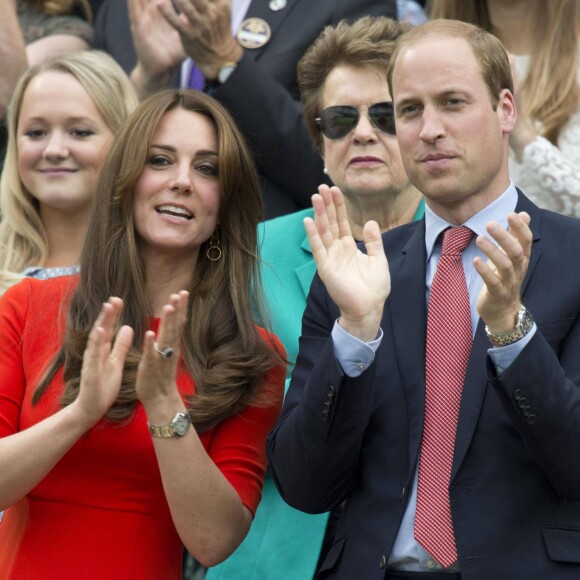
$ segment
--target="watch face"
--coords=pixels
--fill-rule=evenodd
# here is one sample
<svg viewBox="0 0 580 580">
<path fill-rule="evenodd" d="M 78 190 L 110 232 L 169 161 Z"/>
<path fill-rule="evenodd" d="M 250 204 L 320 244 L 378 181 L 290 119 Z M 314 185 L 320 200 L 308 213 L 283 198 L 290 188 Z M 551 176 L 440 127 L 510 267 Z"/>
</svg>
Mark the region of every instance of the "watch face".
<svg viewBox="0 0 580 580">
<path fill-rule="evenodd" d="M 529 311 L 525 310 L 522 314 L 521 319 L 519 322 L 519 326 L 525 335 L 530 331 L 532 327 L 534 322 L 532 317 Z"/>
<path fill-rule="evenodd" d="M 174 431 L 177 436 L 182 437 L 188 432 L 190 424 L 190 420 L 189 416 L 184 414 L 180 414 L 174 421 Z"/>
</svg>

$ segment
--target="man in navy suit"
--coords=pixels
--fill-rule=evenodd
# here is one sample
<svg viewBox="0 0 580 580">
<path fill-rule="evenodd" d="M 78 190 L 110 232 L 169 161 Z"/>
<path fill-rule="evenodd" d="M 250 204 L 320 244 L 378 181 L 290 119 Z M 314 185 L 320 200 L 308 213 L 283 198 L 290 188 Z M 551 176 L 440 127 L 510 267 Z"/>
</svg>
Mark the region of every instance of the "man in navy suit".
<svg viewBox="0 0 580 580">
<path fill-rule="evenodd" d="M 268 448 L 273 477 L 283 497 L 293 507 L 317 514 L 345 503 L 333 543 L 319 570 L 319 578 L 511 580 L 575 579 L 580 577 L 580 322 L 580 221 L 536 208 L 510 181 L 508 171 L 509 137 L 517 118 L 508 58 L 500 42 L 489 34 L 468 24 L 441 20 L 419 25 L 401 38 L 391 61 L 389 79 L 402 158 L 411 181 L 426 195 L 426 218 L 381 235 L 375 222 L 366 224 L 362 252 L 350 234 L 341 192 L 323 185 L 313 199 L 316 219 L 304 221 L 320 276 L 313 283 L 304 317 L 299 356 L 280 420 L 269 437 Z M 451 526 L 451 560 L 438 553 L 439 527 L 432 523 L 422 531 L 438 540 L 433 544 L 415 531 L 419 520 L 419 492 L 424 446 L 429 302 L 440 262 L 442 233 L 458 225 L 471 229 L 474 237 L 461 255 L 473 331 L 452 438 L 450 469 L 443 489 Z M 445 327 L 446 343 L 439 346 L 452 359 L 460 331 L 458 314 L 438 323 Z M 422 481 L 424 489 L 431 492 L 439 478 L 431 475 Z M 442 443 L 449 430 L 434 435 Z"/>
<path fill-rule="evenodd" d="M 342 19 L 353 21 L 365 15 L 380 15 L 396 18 L 396 0 L 172 0 L 163 0 L 160 11 L 153 0 L 109 0 L 100 9 L 96 23 L 95 45 L 113 56 L 131 77 L 141 97 L 171 85 L 189 86 L 192 58 L 205 88 L 232 113 L 253 150 L 262 181 L 266 219 L 286 214 L 309 206 L 311 195 L 320 183 L 330 183 L 323 172 L 323 163 L 312 147 L 303 119 L 296 77 L 297 62 L 326 25 L 334 26 Z"/>
</svg>

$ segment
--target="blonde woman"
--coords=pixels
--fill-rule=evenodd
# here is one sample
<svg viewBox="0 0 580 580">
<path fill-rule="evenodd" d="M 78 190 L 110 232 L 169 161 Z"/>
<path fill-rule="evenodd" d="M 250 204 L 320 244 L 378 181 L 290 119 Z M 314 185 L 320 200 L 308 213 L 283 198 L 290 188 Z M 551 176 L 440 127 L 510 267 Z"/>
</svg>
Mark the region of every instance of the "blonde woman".
<svg viewBox="0 0 580 580">
<path fill-rule="evenodd" d="M 515 183 L 540 206 L 565 214 L 580 217 L 580 68 L 579 48 L 580 28 L 580 3 L 576 0 L 513 0 L 509 2 L 502 0 L 431 0 L 428 7 L 431 18 L 443 18 L 460 20 L 476 24 L 498 36 L 510 54 L 519 116 L 517 126 L 510 139 L 511 150 L 510 173 Z"/>
<path fill-rule="evenodd" d="M 112 59 L 103 53 L 85 51 L 57 56 L 28 70 L 17 85 L 8 113 L 8 146 L 4 169 L 0 181 L 0 294 L 27 273 L 43 278 L 74 271 L 77 267 L 88 224 L 88 219 L 99 173 L 117 130 L 136 104 L 136 97 L 127 76 Z"/>
</svg>

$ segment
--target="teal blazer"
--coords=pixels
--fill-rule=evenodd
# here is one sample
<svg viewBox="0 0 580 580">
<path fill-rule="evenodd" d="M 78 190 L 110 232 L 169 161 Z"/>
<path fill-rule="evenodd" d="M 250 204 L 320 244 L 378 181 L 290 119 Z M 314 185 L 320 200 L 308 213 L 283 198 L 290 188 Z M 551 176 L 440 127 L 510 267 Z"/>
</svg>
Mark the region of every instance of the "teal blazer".
<svg viewBox="0 0 580 580">
<path fill-rule="evenodd" d="M 297 580 L 308 580 L 313 577 L 320 553 L 329 514 L 310 515 L 293 509 L 283 501 L 268 474 L 264 483 L 263 495 L 249 533 L 238 549 L 225 562 L 208 570 L 206 580 Z M 303 225 L 303 218 L 313 216 L 313 209 L 305 210 L 263 222 L 259 226 L 259 237 L 261 249 L 263 285 L 269 309 L 271 327 L 286 348 L 289 363 L 286 388 L 297 356 L 302 317 L 311 283 L 316 271 L 316 267 Z M 421 201 L 413 220 L 422 219 L 424 212 L 424 201 Z"/>
<path fill-rule="evenodd" d="M 316 266 L 304 228 L 303 221 L 305 217 L 313 217 L 313 208 L 305 210 L 263 222 L 259 226 L 259 235 L 262 263 L 261 271 L 264 289 L 269 310 L 271 327 L 286 348 L 288 362 L 287 379 L 291 376 L 298 352 L 298 342 L 301 332 L 301 321 L 311 283 L 316 272 Z"/>
</svg>

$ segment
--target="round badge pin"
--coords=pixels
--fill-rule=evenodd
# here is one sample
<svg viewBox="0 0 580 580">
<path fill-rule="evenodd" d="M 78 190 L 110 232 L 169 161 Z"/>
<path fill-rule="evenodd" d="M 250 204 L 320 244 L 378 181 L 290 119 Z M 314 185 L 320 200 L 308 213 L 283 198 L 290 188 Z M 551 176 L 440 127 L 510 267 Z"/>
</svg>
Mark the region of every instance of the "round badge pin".
<svg viewBox="0 0 580 580">
<path fill-rule="evenodd" d="M 277 11 L 281 10 L 285 8 L 287 4 L 287 0 L 271 0 L 269 4 L 269 8 L 273 11 Z"/>
<path fill-rule="evenodd" d="M 239 43 L 245 48 L 252 49 L 261 48 L 270 40 L 271 34 L 271 30 L 267 22 L 259 18 L 248 18 L 242 22 L 238 30 L 236 37 Z"/>
</svg>

